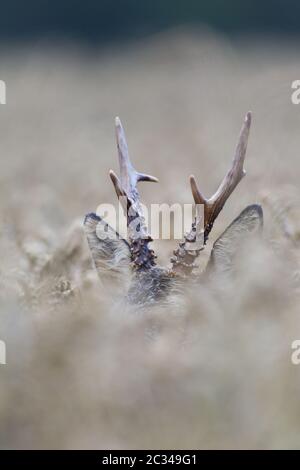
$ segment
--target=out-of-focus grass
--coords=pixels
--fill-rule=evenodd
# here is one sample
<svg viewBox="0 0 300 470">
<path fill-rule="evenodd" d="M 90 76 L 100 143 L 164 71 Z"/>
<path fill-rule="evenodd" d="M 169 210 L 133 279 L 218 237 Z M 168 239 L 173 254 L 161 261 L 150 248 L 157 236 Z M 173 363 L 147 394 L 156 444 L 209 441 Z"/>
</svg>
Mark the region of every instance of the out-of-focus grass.
<svg viewBox="0 0 300 470">
<path fill-rule="evenodd" d="M 67 46 L 39 44 L 27 48 L 1 51 L 1 70 L 8 90 L 7 105 L 0 108 L 1 161 L 0 207 L 1 211 L 0 272 L 1 291 L 0 338 L 6 341 L 8 365 L 0 367 L 0 448 L 251 448 L 298 447 L 300 428 L 300 369 L 291 364 L 291 342 L 300 337 L 299 286 L 299 189 L 300 107 L 291 104 L 291 82 L 299 77 L 298 55 L 290 44 L 242 42 L 234 46 L 215 36 L 173 33 L 131 47 L 98 52 Z M 139 315 L 113 296 L 114 286 L 105 291 L 93 270 L 81 226 L 83 217 L 100 203 L 116 201 L 107 173 L 110 168 L 117 169 L 113 124 L 114 115 L 120 115 L 125 126 L 133 160 L 139 170 L 157 175 L 161 181 L 156 187 L 144 185 L 142 192 L 144 202 L 191 203 L 188 175 L 195 174 L 205 194 L 210 194 L 223 176 L 232 157 L 244 113 L 250 109 L 254 114 L 246 162 L 247 176 L 238 187 L 218 219 L 211 237 L 211 242 L 248 203 L 259 202 L 264 206 L 265 220 L 264 240 L 252 246 L 240 261 L 239 276 L 189 289 L 177 305 L 156 307 Z M 166 264 L 175 242 L 155 242 L 161 262 Z M 207 253 L 200 258 L 205 265 Z"/>
</svg>

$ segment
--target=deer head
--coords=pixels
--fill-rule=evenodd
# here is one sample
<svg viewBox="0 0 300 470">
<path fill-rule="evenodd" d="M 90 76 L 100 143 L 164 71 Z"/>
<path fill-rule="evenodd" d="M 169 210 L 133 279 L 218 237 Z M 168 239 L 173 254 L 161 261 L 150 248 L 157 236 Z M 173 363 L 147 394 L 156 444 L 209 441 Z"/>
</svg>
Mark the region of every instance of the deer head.
<svg viewBox="0 0 300 470">
<path fill-rule="evenodd" d="M 245 176 L 244 163 L 251 122 L 251 114 L 247 113 L 241 130 L 232 164 L 217 190 L 210 198 L 206 198 L 199 189 L 194 176 L 190 176 L 190 182 L 194 203 L 203 206 L 203 221 L 198 211 L 190 231 L 174 252 L 170 267 L 164 268 L 157 266 L 155 253 L 149 246 L 152 240 L 145 223 L 137 185 L 140 181 L 158 182 L 157 178 L 146 174 L 137 172 L 130 161 L 125 135 L 120 119 L 116 118 L 115 123 L 120 172 L 120 179 L 111 169 L 110 176 L 118 198 L 122 198 L 123 209 L 127 217 L 128 233 L 128 241 L 122 238 L 100 217 L 94 213 L 87 214 L 84 223 L 87 239 L 96 268 L 101 278 L 109 278 L 116 282 L 121 282 L 122 290 L 127 280 L 127 297 L 132 303 L 141 304 L 159 301 L 167 296 L 178 282 L 182 282 L 195 277 L 193 272 L 196 266 L 195 261 L 205 246 L 216 219 L 223 208 L 227 200 L 243 177 Z M 239 241 L 246 239 L 249 235 L 260 230 L 263 222 L 263 216 L 261 207 L 255 204 L 246 207 L 218 239 L 213 246 L 209 261 L 204 273 L 208 274 L 220 269 L 225 271 L 231 267 Z"/>
</svg>

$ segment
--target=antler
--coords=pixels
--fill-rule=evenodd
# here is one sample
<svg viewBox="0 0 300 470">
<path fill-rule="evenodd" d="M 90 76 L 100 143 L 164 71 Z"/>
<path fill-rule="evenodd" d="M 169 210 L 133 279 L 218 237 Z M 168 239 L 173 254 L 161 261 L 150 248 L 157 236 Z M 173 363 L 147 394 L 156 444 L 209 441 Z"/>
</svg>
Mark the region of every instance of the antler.
<svg viewBox="0 0 300 470">
<path fill-rule="evenodd" d="M 127 215 L 127 223 L 131 254 L 133 265 L 136 269 L 148 269 L 155 265 L 155 256 L 153 251 L 147 246 L 152 239 L 148 232 L 146 227 L 137 186 L 138 182 L 143 181 L 158 182 L 158 179 L 149 175 L 137 172 L 132 165 L 130 159 L 124 130 L 120 120 L 117 116 L 115 120 L 116 137 L 118 149 L 120 172 L 120 180 L 113 170 L 110 170 L 109 174 L 114 185 L 116 193 L 123 203 L 123 208 Z"/>
<path fill-rule="evenodd" d="M 235 155 L 231 167 L 225 176 L 216 192 L 208 199 L 204 197 L 198 188 L 194 175 L 190 175 L 190 180 L 191 188 L 195 204 L 204 206 L 204 231 L 201 227 L 201 221 L 199 215 L 197 215 L 190 231 L 185 237 L 185 241 L 179 244 L 179 248 L 174 253 L 175 256 L 171 258 L 172 266 L 172 271 L 186 275 L 190 273 L 195 266 L 195 259 L 203 248 L 207 241 L 210 232 L 216 219 L 229 197 L 246 173 L 243 167 L 245 158 L 251 122 L 251 113 L 247 112 L 240 134 L 236 149 Z M 203 239 L 203 243 L 199 247 L 199 241 L 200 235 Z"/>
</svg>

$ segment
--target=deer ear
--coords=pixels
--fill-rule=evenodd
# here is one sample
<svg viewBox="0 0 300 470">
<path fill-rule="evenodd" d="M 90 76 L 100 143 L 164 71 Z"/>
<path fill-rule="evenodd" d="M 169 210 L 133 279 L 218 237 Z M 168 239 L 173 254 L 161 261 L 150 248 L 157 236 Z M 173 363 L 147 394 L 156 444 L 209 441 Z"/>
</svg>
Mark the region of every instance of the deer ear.
<svg viewBox="0 0 300 470">
<path fill-rule="evenodd" d="M 100 277 L 113 278 L 120 277 L 120 275 L 128 275 L 130 268 L 130 263 L 131 259 L 130 248 L 126 240 L 122 239 L 117 232 L 110 227 L 104 220 L 94 213 L 91 213 L 85 216 L 84 227 L 88 243 L 95 266 Z"/>
<path fill-rule="evenodd" d="M 254 235 L 262 231 L 263 223 L 263 212 L 261 206 L 254 203 L 253 205 L 247 206 L 235 220 L 231 223 L 214 244 L 211 253 L 209 261 L 206 268 L 206 273 L 209 274 L 222 273 L 230 271 L 233 267 L 235 258 L 239 252 L 242 245 Z"/>
</svg>

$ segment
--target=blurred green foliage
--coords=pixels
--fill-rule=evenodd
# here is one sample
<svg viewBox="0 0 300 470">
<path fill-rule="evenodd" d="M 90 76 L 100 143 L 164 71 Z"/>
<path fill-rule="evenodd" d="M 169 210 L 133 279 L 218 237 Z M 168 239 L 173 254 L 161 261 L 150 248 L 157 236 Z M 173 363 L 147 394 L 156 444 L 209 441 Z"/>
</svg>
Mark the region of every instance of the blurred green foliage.
<svg viewBox="0 0 300 470">
<path fill-rule="evenodd" d="M 231 34 L 242 32 L 264 33 L 271 32 L 279 34 L 294 33 L 299 32 L 300 2 L 293 0 L 255 0 L 251 1 L 225 0 L 204 1 L 198 0 L 67 0 L 11 0 L 7 2 L 1 2 L 0 29 L 0 38 L 19 39 L 53 35 L 81 38 L 94 42 L 98 42 L 139 37 L 177 25 L 198 25 L 205 24 L 223 32 Z"/>
</svg>

